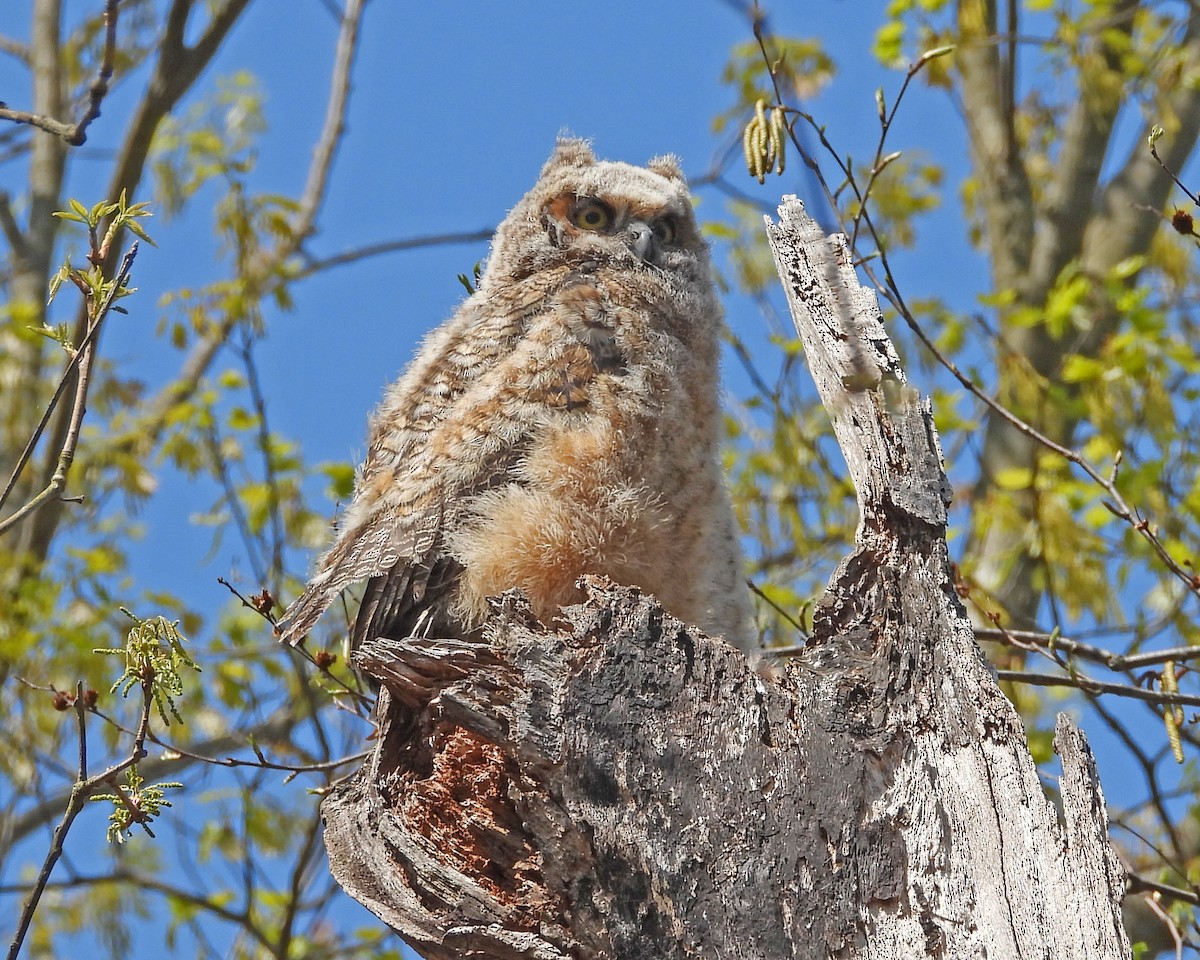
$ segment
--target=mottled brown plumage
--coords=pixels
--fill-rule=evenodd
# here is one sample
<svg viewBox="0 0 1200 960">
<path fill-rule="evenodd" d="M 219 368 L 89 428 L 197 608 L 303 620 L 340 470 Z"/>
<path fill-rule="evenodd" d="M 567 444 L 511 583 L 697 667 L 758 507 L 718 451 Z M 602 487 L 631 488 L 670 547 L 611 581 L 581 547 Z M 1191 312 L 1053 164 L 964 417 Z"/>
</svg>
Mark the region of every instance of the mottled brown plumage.
<svg viewBox="0 0 1200 960">
<path fill-rule="evenodd" d="M 695 222 L 685 181 L 673 157 L 653 160 L 647 168 L 597 161 L 585 141 L 563 139 L 543 169 L 539 181 L 499 226 L 480 286 L 447 323 L 430 334 L 411 366 L 389 391 L 371 423 L 368 454 L 336 542 L 318 563 L 317 573 L 278 624 L 281 639 L 296 644 L 345 587 L 368 581 L 351 639 L 475 630 L 486 613 L 486 598 L 519 586 L 544 621 L 581 596 L 575 581 L 588 572 L 645 588 L 680 618 L 750 648 L 749 608 L 730 506 L 719 468 L 718 338 L 721 321 L 706 249 Z"/>
</svg>

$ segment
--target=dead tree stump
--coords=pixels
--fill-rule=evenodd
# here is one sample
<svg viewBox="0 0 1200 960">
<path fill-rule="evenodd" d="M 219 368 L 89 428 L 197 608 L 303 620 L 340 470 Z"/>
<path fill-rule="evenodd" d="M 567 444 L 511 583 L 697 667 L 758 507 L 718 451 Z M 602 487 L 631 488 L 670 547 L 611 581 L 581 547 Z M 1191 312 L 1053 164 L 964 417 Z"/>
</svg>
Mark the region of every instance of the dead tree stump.
<svg viewBox="0 0 1200 960">
<path fill-rule="evenodd" d="M 1131 953 L 1119 918 L 1124 875 L 1108 843 L 1105 809 L 1091 754 L 1081 733 L 1064 715 L 1058 725 L 1063 823 L 1043 792 L 1019 719 L 993 680 L 953 588 L 944 535 L 948 492 L 929 406 L 906 381 L 871 292 L 858 286 L 843 237 L 826 238 L 792 197 L 768 231 L 805 351 L 857 489 L 861 518 L 856 547 L 837 569 L 814 616 L 814 635 L 802 656 L 776 668 L 750 665 L 742 653 L 673 619 L 648 595 L 595 578 L 587 582 L 588 599 L 551 628 L 534 621 L 518 594 L 500 598 L 482 641 L 375 641 L 359 649 L 358 664 L 381 681 L 378 740 L 368 764 L 325 799 L 326 844 L 337 881 L 428 958 L 917 958 L 1126 958 Z"/>
</svg>

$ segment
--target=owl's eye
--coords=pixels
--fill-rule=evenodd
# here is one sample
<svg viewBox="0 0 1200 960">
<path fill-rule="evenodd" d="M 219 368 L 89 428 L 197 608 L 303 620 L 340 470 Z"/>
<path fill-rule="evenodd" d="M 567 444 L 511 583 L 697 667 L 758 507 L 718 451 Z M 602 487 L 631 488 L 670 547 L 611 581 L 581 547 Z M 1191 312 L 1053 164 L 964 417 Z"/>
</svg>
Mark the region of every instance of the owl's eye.
<svg viewBox="0 0 1200 960">
<path fill-rule="evenodd" d="M 666 245 L 670 245 L 675 242 L 677 234 L 677 227 L 675 219 L 669 216 L 665 216 L 654 221 L 651 225 L 651 230 L 659 242 Z"/>
<path fill-rule="evenodd" d="M 608 229 L 613 221 L 613 216 L 609 207 L 598 200 L 590 199 L 581 201 L 571 210 L 570 217 L 572 224 L 582 229 L 590 231 L 603 231 Z"/>
</svg>

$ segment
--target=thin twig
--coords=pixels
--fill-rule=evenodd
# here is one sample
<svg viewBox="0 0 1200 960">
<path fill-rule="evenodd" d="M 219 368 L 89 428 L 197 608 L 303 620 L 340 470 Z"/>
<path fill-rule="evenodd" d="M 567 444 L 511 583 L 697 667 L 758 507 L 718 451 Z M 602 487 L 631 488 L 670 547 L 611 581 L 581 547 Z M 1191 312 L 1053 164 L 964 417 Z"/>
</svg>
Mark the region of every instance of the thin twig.
<svg viewBox="0 0 1200 960">
<path fill-rule="evenodd" d="M 16 464 L 0 500 L 1 507 L 15 486 L 19 475 L 28 462 L 73 372 L 78 369 L 75 399 L 67 432 L 55 472 L 46 488 L 13 514 L 0 522 L 0 535 L 14 526 L 22 519 L 45 504 L 64 487 L 73 460 L 83 416 L 86 411 L 86 402 L 90 381 L 90 370 L 94 355 L 95 340 L 107 315 L 126 284 L 139 246 L 136 240 L 126 253 L 110 290 L 64 371 L 57 388 L 38 425 Z"/>
<path fill-rule="evenodd" d="M 1033 631 L 1010 630 L 999 628 L 976 628 L 977 637 L 1000 640 L 1013 639 L 1051 650 L 1059 650 L 1108 667 L 1114 670 L 1127 671 L 1172 661 L 1176 662 L 1200 659 L 1200 646 L 1183 646 L 1137 654 L 1119 654 L 1100 647 L 1052 634 Z"/>
<path fill-rule="evenodd" d="M 353 698 L 356 704 L 370 708 L 374 703 L 374 699 L 351 687 L 332 673 L 328 665 L 322 665 L 307 648 L 301 646 L 290 648 L 317 669 L 330 681 L 338 686 L 342 692 Z M 243 606 L 254 611 L 274 627 L 276 620 L 269 609 L 248 599 L 223 577 L 218 577 L 217 582 L 223 586 L 241 602 Z M 303 682 L 304 689 L 308 690 L 309 684 Z"/>
<path fill-rule="evenodd" d="M 142 684 L 143 701 L 140 719 L 132 750 L 129 755 L 93 778 L 87 778 L 86 728 L 85 717 L 87 712 L 82 695 L 76 697 L 75 705 L 81 742 L 80 759 L 76 782 L 72 787 L 66 809 L 53 834 L 51 844 L 33 887 L 23 907 L 17 929 L 7 955 L 7 960 L 16 960 L 32 920 L 53 870 L 62 855 L 66 838 L 73 823 L 93 792 L 101 786 L 114 783 L 118 775 L 145 757 L 145 742 L 149 727 L 152 698 L 148 681 Z M 118 786 L 113 792 L 118 796 L 123 796 L 123 792 Z M 82 693 L 82 683 L 77 689 Z"/>
<path fill-rule="evenodd" d="M 801 636 L 808 637 L 809 633 L 802 624 L 763 591 L 751 580 L 747 578 L 746 584 L 753 593 L 769 605 L 772 609 L 786 620 Z M 770 653 L 776 653 L 773 649 Z"/>
<path fill-rule="evenodd" d="M 1156 145 L 1151 142 L 1150 149 L 1150 154 L 1159 164 L 1162 169 L 1167 173 L 1183 193 L 1195 204 L 1200 204 L 1200 196 L 1193 192 L 1182 182 L 1171 168 L 1162 160 L 1157 151 Z"/>
<path fill-rule="evenodd" d="M 281 591 L 283 572 L 284 531 L 280 508 L 279 484 L 267 416 L 267 404 L 261 385 L 253 353 L 254 337 L 248 329 L 245 333 L 240 353 L 247 376 L 247 384 L 257 419 L 256 439 L 263 465 L 264 479 L 268 494 L 268 515 L 271 529 L 270 572 L 270 584 L 276 594 Z"/>
<path fill-rule="evenodd" d="M 1076 688 L 1090 694 L 1110 694 L 1144 701 L 1160 705 L 1200 706 L 1200 695 L 1160 693 L 1128 685 L 1103 682 L 1082 674 L 1073 675 L 1049 674 L 1015 670 L 997 670 L 997 678 L 1001 680 L 1040 686 Z"/>
<path fill-rule="evenodd" d="M 299 764 L 288 764 L 269 760 L 256 744 L 250 743 L 249 747 L 256 756 L 254 761 L 240 759 L 232 756 L 213 757 L 195 753 L 179 747 L 151 733 L 148 738 L 153 743 L 172 753 L 200 763 L 231 768 L 247 767 L 282 772 L 290 774 L 285 780 L 290 781 L 295 775 L 311 773 L 323 773 L 354 763 L 364 761 L 369 755 L 368 751 L 346 756 L 330 761 Z"/>
<path fill-rule="evenodd" d="M 229 464 L 222 450 L 222 441 L 215 417 L 202 428 L 202 435 L 212 461 L 211 467 L 222 490 L 225 501 L 237 527 L 246 552 L 253 576 L 260 582 L 265 582 L 265 567 L 258 553 L 258 545 L 253 535 L 249 519 L 238 495 L 237 487 L 230 472 Z"/>
<path fill-rule="evenodd" d="M 323 258 L 309 258 L 301 269 L 295 275 L 298 280 L 326 270 L 388 253 L 438 246 L 476 243 L 490 240 L 494 233 L 494 227 L 474 231 L 413 237 L 381 242 L 349 250 Z"/>
<path fill-rule="evenodd" d="M 75 123 L 68 123 L 43 115 L 9 108 L 0 103 L 0 120 L 8 120 L 18 124 L 27 124 L 59 137 L 71 146 L 82 146 L 86 141 L 86 129 L 100 115 L 102 102 L 108 91 L 114 68 L 118 11 L 118 0 L 106 0 L 103 16 L 106 29 L 102 59 L 97 75 L 89 87 L 87 105 L 83 113 Z"/>
</svg>

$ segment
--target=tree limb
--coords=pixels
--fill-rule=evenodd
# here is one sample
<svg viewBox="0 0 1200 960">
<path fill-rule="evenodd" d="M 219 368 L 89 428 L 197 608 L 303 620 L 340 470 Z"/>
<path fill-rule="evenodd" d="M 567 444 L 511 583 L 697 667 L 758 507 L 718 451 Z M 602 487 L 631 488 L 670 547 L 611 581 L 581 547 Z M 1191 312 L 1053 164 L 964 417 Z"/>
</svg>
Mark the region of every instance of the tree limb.
<svg viewBox="0 0 1200 960">
<path fill-rule="evenodd" d="M 73 376 L 75 383 L 75 396 L 67 420 L 67 430 L 60 447 L 54 472 L 44 489 L 8 517 L 0 520 L 0 535 L 14 527 L 26 517 L 50 503 L 64 487 L 73 461 L 90 386 L 90 373 L 98 337 L 104 321 L 127 281 L 138 247 L 136 241 L 125 255 L 107 296 L 103 302 L 94 306 L 95 316 L 89 316 L 89 325 L 73 356 L 64 371 L 53 399 L 40 424 L 35 430 L 17 463 L 0 499 L 1 506 L 16 486 L 22 470 L 32 453 L 58 398 Z"/>
<path fill-rule="evenodd" d="M 193 0 L 174 0 L 167 16 L 166 26 L 148 88 L 126 133 L 108 190 L 108 197 L 134 196 L 141 180 L 154 132 L 206 66 L 250 0 L 227 0 L 211 17 L 205 29 L 193 47 L 184 45 L 184 33 Z M 34 521 L 24 527 L 17 552 L 38 563 L 45 558 L 58 527 L 62 510 L 53 507 L 39 512 Z M 52 449 L 60 449 L 69 428 L 69 415 L 61 410 L 52 428 Z M 82 339 L 87 329 L 86 312 L 81 309 L 75 323 L 76 339 Z M 116 246 L 123 241 L 119 233 L 114 239 L 112 251 L 102 267 L 108 272 L 116 266 Z M 48 459 L 41 469 L 43 485 L 49 483 L 56 465 Z M 37 283 L 44 283 L 46 272 L 38 274 Z M 62 171 L 55 185 L 56 202 Z M 43 214 L 48 220 L 54 207 Z"/>
<path fill-rule="evenodd" d="M 1015 288 L 1029 267 L 1035 218 L 1033 195 L 1026 170 L 1013 135 L 1012 119 L 1006 115 L 1004 68 L 996 38 L 996 0 L 958 0 L 959 41 L 954 58 L 963 78 L 962 88 L 969 143 L 981 196 L 994 286 L 997 290 Z"/>
<path fill-rule="evenodd" d="M 1034 303 L 1043 300 L 1064 267 L 1080 254 L 1085 230 L 1093 217 L 1096 193 L 1116 120 L 1124 99 L 1124 85 L 1111 82 L 1121 75 L 1121 52 L 1114 47 L 1111 31 L 1119 36 L 1130 37 L 1140 0 L 1122 0 L 1114 4 L 1109 25 L 1092 41 L 1102 65 L 1096 70 L 1081 69 L 1078 83 L 1079 93 L 1063 127 L 1059 149 L 1050 183 L 1040 204 L 1026 289 L 1026 298 Z M 1037 365 L 1037 356 L 1031 356 L 1031 360 Z"/>
<path fill-rule="evenodd" d="M 316 220 L 325 196 L 335 154 L 345 132 L 345 118 L 351 86 L 351 75 L 358 45 L 359 28 L 367 0 L 347 0 L 340 22 L 327 106 L 321 133 L 314 151 L 305 187 L 300 200 L 300 211 L 293 225 L 291 242 L 293 252 L 314 232 Z"/>
<path fill-rule="evenodd" d="M 489 241 L 494 233 L 494 226 L 474 231 L 409 237 L 365 245 L 325 257 L 310 257 L 296 274 L 298 280 L 333 268 L 390 253 L 437 246 L 469 244 Z"/>
<path fill-rule="evenodd" d="M 101 62 L 97 76 L 89 88 L 87 106 L 79 119 L 72 123 L 58 120 L 55 116 L 12 109 L 0 103 L 0 120 L 8 120 L 18 124 L 29 124 L 60 138 L 70 146 L 82 146 L 86 141 L 86 129 L 100 114 L 100 107 L 105 96 L 112 76 L 115 56 L 118 9 L 118 0 L 105 0 L 104 18 L 105 26 L 105 39 Z"/>
</svg>

